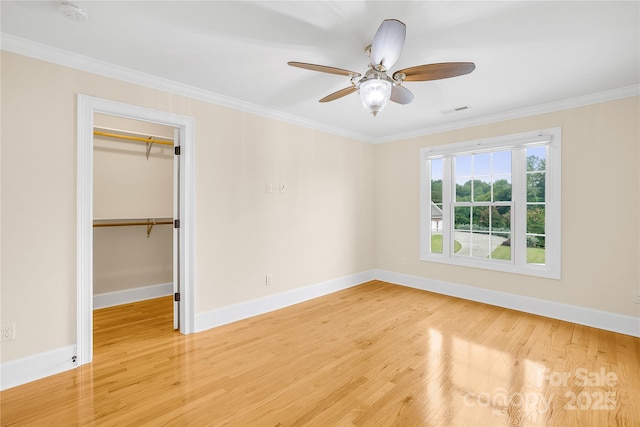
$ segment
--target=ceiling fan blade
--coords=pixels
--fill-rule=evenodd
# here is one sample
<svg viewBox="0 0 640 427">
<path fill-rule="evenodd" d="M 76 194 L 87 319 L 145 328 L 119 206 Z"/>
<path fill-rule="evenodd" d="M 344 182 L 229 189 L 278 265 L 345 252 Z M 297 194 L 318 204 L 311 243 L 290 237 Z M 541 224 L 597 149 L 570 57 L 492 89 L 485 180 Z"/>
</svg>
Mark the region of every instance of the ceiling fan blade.
<svg viewBox="0 0 640 427">
<path fill-rule="evenodd" d="M 404 45 L 406 33 L 406 27 L 404 23 L 395 19 L 388 19 L 383 21 L 376 33 L 372 42 L 370 55 L 371 59 L 371 63 L 374 67 L 381 64 L 387 70 L 393 66 L 399 57 Z"/>
<path fill-rule="evenodd" d="M 335 100 L 352 93 L 358 90 L 356 86 L 349 86 L 349 87 L 342 89 L 331 94 L 319 100 L 320 103 L 329 102 Z"/>
<path fill-rule="evenodd" d="M 390 100 L 396 103 L 404 105 L 412 102 L 414 98 L 413 93 L 403 86 L 399 86 L 393 85 L 391 93 Z"/>
<path fill-rule="evenodd" d="M 475 64 L 472 62 L 451 62 L 447 63 L 439 63 L 416 66 L 397 71 L 393 74 L 393 78 L 405 81 L 423 81 L 443 79 L 464 75 L 472 72 L 475 68 Z M 406 77 L 401 77 L 403 73 Z"/>
<path fill-rule="evenodd" d="M 330 73 L 332 74 L 358 77 L 362 75 L 356 72 L 338 68 L 327 66 L 305 63 L 297 62 L 293 62 L 288 62 L 288 65 L 295 67 L 321 72 Z"/>
</svg>

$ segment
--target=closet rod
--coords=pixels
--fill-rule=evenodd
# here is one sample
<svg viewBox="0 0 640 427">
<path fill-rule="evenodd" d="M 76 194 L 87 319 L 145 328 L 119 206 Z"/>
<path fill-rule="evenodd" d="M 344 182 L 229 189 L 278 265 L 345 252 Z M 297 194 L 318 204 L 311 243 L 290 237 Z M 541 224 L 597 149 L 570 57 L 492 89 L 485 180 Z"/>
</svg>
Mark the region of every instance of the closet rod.
<svg viewBox="0 0 640 427">
<path fill-rule="evenodd" d="M 164 225 L 173 224 L 173 221 L 162 221 L 160 222 L 131 222 L 113 223 L 109 223 L 93 224 L 93 227 L 108 227 L 127 226 L 131 226 L 154 225 Z"/>
<path fill-rule="evenodd" d="M 174 145 L 173 141 L 165 140 L 160 140 L 153 137 L 148 137 L 148 138 L 132 136 L 118 134 L 100 131 L 94 131 L 94 135 L 128 140 L 165 145 L 173 146 Z"/>
<path fill-rule="evenodd" d="M 163 221 L 147 220 L 146 222 L 142 222 L 138 221 L 134 222 L 129 222 L 107 223 L 94 223 L 92 227 L 108 227 L 131 226 L 147 226 L 147 237 L 149 238 L 150 234 L 152 230 L 155 225 L 165 225 L 174 224 L 174 221 Z"/>
</svg>

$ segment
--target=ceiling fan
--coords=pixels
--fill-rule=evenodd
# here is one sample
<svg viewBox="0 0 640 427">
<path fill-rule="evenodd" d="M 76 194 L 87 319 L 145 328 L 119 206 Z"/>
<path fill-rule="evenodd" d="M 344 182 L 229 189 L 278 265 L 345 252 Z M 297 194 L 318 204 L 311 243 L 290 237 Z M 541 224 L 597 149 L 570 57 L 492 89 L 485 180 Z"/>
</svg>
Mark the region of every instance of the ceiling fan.
<svg viewBox="0 0 640 427">
<path fill-rule="evenodd" d="M 395 72 L 390 76 L 386 73 L 395 63 L 399 57 L 404 44 L 406 33 L 406 25 L 397 19 L 385 19 L 378 29 L 371 44 L 365 50 L 371 60 L 368 71 L 363 75 L 353 71 L 327 66 L 298 62 L 288 62 L 288 65 L 315 71 L 348 76 L 351 80 L 351 86 L 345 88 L 335 92 L 319 100 L 319 102 L 329 102 L 358 91 L 364 107 L 375 116 L 386 107 L 389 101 L 401 104 L 408 104 L 414 100 L 414 94 L 403 86 L 402 82 L 425 81 L 442 79 L 464 75 L 472 72 L 476 65 L 472 62 L 455 62 L 426 64 L 403 69 Z"/>
</svg>

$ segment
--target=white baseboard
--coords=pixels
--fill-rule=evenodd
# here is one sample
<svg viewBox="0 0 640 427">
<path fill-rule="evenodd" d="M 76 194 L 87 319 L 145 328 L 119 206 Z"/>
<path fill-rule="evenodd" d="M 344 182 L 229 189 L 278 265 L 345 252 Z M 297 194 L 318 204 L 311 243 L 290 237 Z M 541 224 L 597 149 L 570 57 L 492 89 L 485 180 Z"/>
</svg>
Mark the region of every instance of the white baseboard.
<svg viewBox="0 0 640 427">
<path fill-rule="evenodd" d="M 65 347 L 44 352 L 5 362 L 0 365 L 0 390 L 4 390 L 46 377 L 72 369 L 78 366 L 72 359 L 76 354 L 76 345 L 70 345 Z"/>
<path fill-rule="evenodd" d="M 10 388 L 75 368 L 78 364 L 72 361 L 73 356 L 77 355 L 76 344 L 10 361 L 4 362 L 0 365 L 0 391 Z M 107 307 L 171 295 L 173 291 L 173 283 L 160 284 L 94 295 L 94 309 Z"/>
<path fill-rule="evenodd" d="M 99 294 L 94 294 L 93 299 L 93 305 L 94 309 L 104 308 L 114 306 L 140 301 L 171 295 L 173 292 L 173 283 L 163 283 L 165 284 L 160 284 L 105 293 Z"/>
<path fill-rule="evenodd" d="M 216 309 L 208 312 L 197 314 L 195 324 L 195 332 L 199 332 L 219 326 L 272 311 L 355 286 L 374 279 L 374 270 L 367 271 L 323 282 L 297 289 Z"/>
<path fill-rule="evenodd" d="M 199 332 L 212 328 L 282 308 L 355 286 L 375 279 L 395 284 L 525 312 L 633 336 L 640 337 L 640 318 L 607 312 L 581 307 L 463 285 L 439 281 L 427 278 L 382 270 L 370 270 L 364 272 L 245 302 L 199 314 L 195 321 L 195 332 Z M 77 354 L 75 344 L 65 347 L 2 363 L 0 367 L 0 391 L 75 368 L 77 364 L 71 358 Z M 171 284 L 163 284 L 113 293 L 95 295 L 95 308 L 104 307 L 169 295 L 173 292 Z"/>
<path fill-rule="evenodd" d="M 382 270 L 374 270 L 375 278 L 382 281 L 469 300 L 543 316 L 601 329 L 633 336 L 640 337 L 640 318 L 555 302 L 464 285 L 438 281 L 427 278 Z"/>
</svg>

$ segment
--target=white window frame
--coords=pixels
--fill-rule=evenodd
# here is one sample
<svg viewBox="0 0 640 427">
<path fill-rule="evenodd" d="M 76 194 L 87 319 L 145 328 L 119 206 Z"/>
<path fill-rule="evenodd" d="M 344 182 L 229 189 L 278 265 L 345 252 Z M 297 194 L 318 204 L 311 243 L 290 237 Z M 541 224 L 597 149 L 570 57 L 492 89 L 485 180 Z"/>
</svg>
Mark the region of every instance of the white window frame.
<svg viewBox="0 0 640 427">
<path fill-rule="evenodd" d="M 420 153 L 420 257 L 422 261 L 435 262 L 549 278 L 561 279 L 561 127 L 547 129 L 478 140 L 421 148 Z M 512 217 L 511 240 L 514 255 L 511 260 L 496 260 L 463 256 L 455 256 L 452 249 L 453 235 L 453 217 L 452 200 L 454 196 L 455 182 L 452 172 L 453 156 L 477 154 L 507 149 L 513 150 L 512 159 Z M 546 145 L 545 228 L 545 264 L 528 264 L 526 260 L 526 184 L 526 147 Z M 442 253 L 431 253 L 431 163 L 431 159 L 443 159 L 442 211 Z"/>
</svg>

